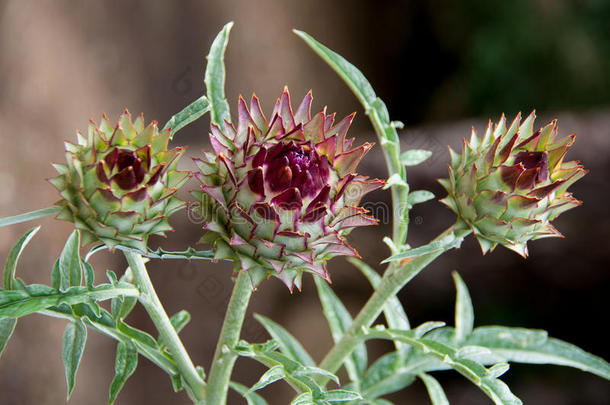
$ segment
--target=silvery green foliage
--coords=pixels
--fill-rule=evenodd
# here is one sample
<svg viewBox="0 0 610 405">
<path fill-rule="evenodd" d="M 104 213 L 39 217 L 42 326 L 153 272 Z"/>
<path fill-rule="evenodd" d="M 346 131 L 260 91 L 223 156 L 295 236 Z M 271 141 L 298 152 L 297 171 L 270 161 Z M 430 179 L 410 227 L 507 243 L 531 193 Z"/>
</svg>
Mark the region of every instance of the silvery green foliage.
<svg viewBox="0 0 610 405">
<path fill-rule="evenodd" d="M 110 385 L 108 403 L 113 403 L 143 356 L 167 373 L 174 391 L 185 391 L 196 404 L 221 405 L 229 388 L 240 394 L 248 405 L 267 405 L 262 389 L 272 384 L 287 383 L 296 391 L 292 405 L 319 404 L 392 405 L 384 396 L 406 389 L 418 378 L 422 380 L 434 405 L 450 403 L 434 373 L 451 369 L 469 380 L 496 404 L 518 404 L 522 403 L 501 379 L 511 363 L 552 364 L 573 367 L 610 380 L 610 366 L 605 360 L 548 335 L 546 331 L 502 326 L 477 326 L 467 283 L 454 271 L 456 293 L 454 325 L 430 321 L 413 328 L 396 293 L 435 258 L 459 245 L 473 231 L 485 251 L 500 243 L 524 255 L 526 242 L 555 231 L 547 222 L 576 203 L 565 189 L 585 172 L 581 166 L 561 161 L 571 141 L 554 141 L 554 123 L 533 133 L 530 119 L 506 129 L 503 122 L 481 140 L 474 134 L 461 156 L 453 154 L 450 177 L 443 182 L 450 195 L 443 201 L 459 215 L 458 222 L 430 243 L 413 248 L 406 244 L 409 208 L 435 197 L 427 190 L 409 190 L 406 168 L 422 163 L 432 154 L 424 150 L 400 151 L 397 130 L 402 124 L 390 121 L 388 110 L 358 69 L 304 32 L 294 31 L 339 74 L 361 102 L 378 135 L 389 170 L 386 188 L 390 188 L 397 211 L 392 236 L 383 240 L 393 251 L 383 276 L 356 256 L 348 259 L 370 283 L 374 293 L 362 310 L 354 318 L 328 283 L 326 269 L 314 278 L 323 314 L 335 345 L 321 362 L 317 362 L 290 331 L 263 314 L 254 316 L 271 337 L 267 342 L 253 343 L 238 339 L 252 286 L 242 281 L 247 262 L 259 260 L 248 248 L 230 246 L 243 240 L 249 246 L 278 248 L 278 241 L 264 241 L 252 226 L 247 237 L 235 238 L 236 223 L 226 215 L 206 224 L 217 246 L 206 252 L 187 247 L 183 251 L 150 250 L 146 244 L 147 236 L 168 229 L 167 218 L 179 205 L 172 197 L 184 179 L 172 163 L 179 152 L 167 151 L 167 142 L 182 128 L 210 111 L 215 126 L 225 121 L 224 132 L 232 132 L 231 115 L 224 91 L 225 77 L 224 55 L 232 23 L 226 25 L 211 45 L 205 77 L 207 93 L 173 116 L 160 132 L 124 115 L 115 129 L 104 120 L 100 127 L 92 126 L 90 137 L 79 136 L 79 145 L 69 147 L 69 161 L 54 181 L 62 193 L 62 217 L 74 221 L 76 229 L 69 237 L 50 272 L 50 285 L 28 284 L 16 275 L 18 260 L 40 227 L 33 228 L 19 239 L 6 258 L 0 292 L 0 355 L 5 350 L 21 316 L 37 313 L 67 320 L 62 343 L 68 398 L 75 388 L 77 373 L 90 329 L 117 340 L 114 376 Z M 239 272 L 215 356 L 224 360 L 214 362 L 208 378 L 202 367 L 193 365 L 178 335 L 191 319 L 185 310 L 168 317 L 152 287 L 141 254 L 150 259 L 233 259 Z M 220 189 L 222 200 L 231 187 L 239 193 L 242 181 L 227 185 L 225 180 L 244 168 L 253 170 L 246 150 L 251 141 L 258 141 L 256 153 L 266 147 L 265 140 L 274 125 L 267 125 L 263 115 L 241 106 L 238 121 L 247 138 L 217 147 L 217 153 L 207 157 L 214 170 L 203 167 L 204 187 Z M 112 270 L 106 273 L 107 282 L 96 283 L 90 256 L 109 247 L 124 252 L 131 266 L 119 278 Z M 293 134 L 312 126 L 309 111 L 310 96 L 306 96 L 304 107 L 293 114 L 286 94 L 278 101 L 277 116 L 294 123 L 274 127 Z M 230 380 L 236 357 L 253 358 L 267 369 L 252 386 Z M 148 312 L 159 333 L 158 338 L 127 324 L 125 320 L 138 303 Z M 300 286 L 300 276 L 309 260 L 303 249 L 282 250 L 296 255 L 283 281 Z M 332 165 L 337 144 L 349 151 L 351 144 L 343 135 L 339 144 L 323 135 L 333 132 L 322 112 L 320 147 L 334 149 L 329 161 Z M 59 213 L 56 207 L 0 219 L 0 227 Z M 101 186 L 127 199 L 112 211 L 108 208 L 114 201 L 87 201 Z M 365 342 L 375 339 L 392 341 L 394 349 L 373 360 L 368 354 Z M 166 186 L 165 199 L 151 194 L 137 200 L 127 195 L 139 187 L 153 194 Z M 82 258 L 81 243 L 95 240 L 103 241 Z M 121 170 L 106 161 L 112 152 L 123 159 Z M 252 213 L 255 202 L 241 196 L 242 211 Z M 261 265 L 263 276 L 285 268 Z M 334 254 L 348 246 L 343 239 L 336 238 Z M 332 224 L 321 221 L 320 233 L 333 232 Z M 337 369 L 345 367 L 347 380 L 338 380 Z M 160 184 L 155 177 L 154 167 L 165 176 Z M 523 204 L 535 202 L 536 208 L 527 212 Z M 372 325 L 382 312 L 386 323 Z M 235 158 L 228 164 L 220 157 L 226 154 Z M 247 126 L 249 119 L 260 133 L 249 136 L 256 130 Z M 109 311 L 98 304 L 110 299 Z M 214 138 L 222 139 L 216 126 Z M 141 179 L 130 175 L 139 170 Z M 356 220 L 365 213 L 356 210 Z M 336 166 L 341 170 L 351 161 Z"/>
</svg>

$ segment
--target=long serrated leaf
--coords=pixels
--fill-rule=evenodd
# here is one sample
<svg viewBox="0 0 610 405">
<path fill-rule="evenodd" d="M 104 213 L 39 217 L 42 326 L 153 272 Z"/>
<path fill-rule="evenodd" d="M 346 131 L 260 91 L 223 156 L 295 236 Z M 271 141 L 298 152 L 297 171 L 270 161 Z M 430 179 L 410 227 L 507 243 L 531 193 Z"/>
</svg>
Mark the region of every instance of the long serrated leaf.
<svg viewBox="0 0 610 405">
<path fill-rule="evenodd" d="M 342 303 L 334 293 L 326 281 L 318 277 L 314 277 L 320 301 L 322 305 L 323 312 L 328 322 L 334 343 L 337 343 L 352 323 L 352 317 Z M 351 380 L 356 382 L 360 381 L 366 369 L 367 361 L 366 345 L 362 344 L 357 346 L 345 361 L 345 366 Z"/>
<path fill-rule="evenodd" d="M 69 323 L 66 327 L 63 335 L 62 346 L 62 357 L 64 365 L 67 385 L 67 398 L 69 399 L 74 388 L 77 369 L 80 363 L 86 342 L 87 332 L 87 328 L 80 319 Z"/>
<path fill-rule="evenodd" d="M 555 338 L 548 338 L 546 332 L 539 330 L 493 326 L 476 328 L 466 339 L 466 343 L 485 347 L 490 349 L 493 353 L 502 357 L 507 361 L 536 364 L 550 364 L 573 367 L 599 376 L 610 381 L 610 364 L 603 359 L 587 352 L 574 345 Z"/>
<path fill-rule="evenodd" d="M 17 318 L 55 306 L 63 304 L 72 305 L 81 303 L 85 303 L 91 300 L 97 301 L 110 299 L 122 295 L 135 297 L 139 296 L 139 292 L 134 286 L 119 284 L 115 286 L 107 284 L 97 286 L 90 290 L 85 287 L 70 287 L 66 291 L 62 292 L 44 285 L 34 284 L 26 286 L 23 290 L 0 290 L 0 317 L 10 317 Z"/>
<path fill-rule="evenodd" d="M 256 393 L 249 390 L 249 388 L 241 384 L 234 382 L 229 383 L 230 388 L 231 388 L 243 396 L 246 400 L 248 405 L 268 405 L 267 401 L 262 397 Z"/>
<path fill-rule="evenodd" d="M 423 337 L 417 337 L 416 330 L 408 331 L 386 330 L 373 328 L 369 332 L 366 338 L 378 338 L 394 340 L 398 339 L 404 342 L 420 348 L 425 353 L 435 357 L 464 376 L 471 381 L 477 386 L 498 405 L 522 405 L 521 400 L 514 395 L 505 383 L 495 377 L 494 373 L 490 373 L 483 365 L 473 360 L 460 358 L 457 349 L 431 339 Z"/>
<path fill-rule="evenodd" d="M 51 215 L 58 214 L 61 209 L 58 205 L 50 207 L 21 214 L 9 217 L 0 218 L 0 227 L 11 225 L 41 218 Z"/>
<path fill-rule="evenodd" d="M 304 392 L 321 393 L 323 390 L 321 386 L 314 381 L 309 375 L 322 374 L 328 377 L 337 379 L 335 375 L 329 374 L 326 370 L 322 370 L 315 367 L 308 367 L 292 359 L 281 353 L 276 351 L 279 345 L 272 339 L 267 342 L 262 344 L 250 344 L 241 340 L 233 350 L 238 355 L 252 358 L 271 368 L 275 366 L 282 366 L 285 373 L 285 380 L 298 392 Z"/>
<path fill-rule="evenodd" d="M 428 392 L 432 405 L 449 405 L 449 402 L 443 389 L 439 382 L 433 377 L 427 374 L 423 373 L 418 376 L 424 383 Z"/>
<path fill-rule="evenodd" d="M 0 358 L 16 326 L 17 322 L 17 318 L 8 318 L 0 317 Z"/>
<path fill-rule="evenodd" d="M 153 340 L 153 345 L 147 340 L 138 339 L 138 336 L 132 334 L 128 335 L 117 329 L 115 321 L 110 313 L 104 309 L 101 309 L 101 313 L 99 317 L 92 312 L 85 312 L 80 315 L 74 315 L 74 308 L 66 305 L 62 305 L 40 311 L 41 314 L 71 321 L 82 319 L 85 325 L 101 333 L 118 341 L 131 342 L 137 347 L 139 353 L 155 364 L 164 371 L 170 375 L 174 375 L 178 373 L 174 360 L 166 353 L 162 352 L 158 344 Z"/>
<path fill-rule="evenodd" d="M 315 366 L 315 363 L 311 357 L 294 336 L 293 336 L 285 329 L 280 325 L 268 318 L 258 314 L 253 315 L 257 321 L 261 323 L 274 340 L 279 344 L 281 352 L 287 356 L 307 366 Z"/>
<path fill-rule="evenodd" d="M 403 307 L 399 300 L 396 296 L 392 296 L 387 301 L 383 308 L 383 312 L 389 328 L 395 329 L 406 330 L 410 329 L 410 323 Z M 348 258 L 348 261 L 362 272 L 374 289 L 377 289 L 382 279 L 375 270 L 361 260 L 356 258 Z M 397 351 L 406 357 L 410 348 L 410 346 L 401 342 L 394 342 L 396 347 Z"/>
<path fill-rule="evenodd" d="M 228 103 L 225 97 L 225 84 L 226 72 L 224 62 L 224 56 L 233 22 L 228 22 L 222 29 L 213 41 L 207 58 L 207 62 L 204 79 L 207 91 L 207 95 L 211 108 L 211 122 L 221 127 L 224 120 L 230 121 L 230 111 Z"/>
<path fill-rule="evenodd" d="M 474 311 L 468 288 L 458 273 L 454 271 L 452 274 L 456 289 L 455 318 L 455 335 L 457 342 L 462 342 L 466 337 L 466 336 L 472 332 L 474 324 Z"/>
<path fill-rule="evenodd" d="M 63 249 L 59 259 L 60 286 L 60 290 L 64 291 L 73 286 L 79 286 L 82 281 L 82 275 L 83 271 L 81 265 L 81 259 L 79 254 L 80 242 L 80 234 L 78 230 L 74 230 L 69 237 Z"/>
<path fill-rule="evenodd" d="M 416 149 L 412 149 L 404 152 L 400 155 L 400 161 L 402 165 L 409 166 L 415 166 L 420 164 L 427 160 L 432 154 L 432 152 L 427 150 Z"/>
<path fill-rule="evenodd" d="M 171 133 L 170 137 L 173 137 L 180 130 L 201 117 L 210 110 L 211 106 L 206 96 L 202 96 L 170 118 L 163 128 L 163 130 L 170 129 L 171 127 Z"/>
<path fill-rule="evenodd" d="M 135 372 L 138 361 L 138 352 L 136 347 L 132 342 L 126 341 L 128 342 L 118 342 L 115 363 L 115 375 L 112 381 L 109 392 L 109 400 L 108 402 L 110 405 L 114 403 L 118 395 L 129 377 Z"/>
<path fill-rule="evenodd" d="M 3 283 L 5 289 L 12 289 L 15 276 L 16 267 L 20 256 L 24 249 L 32 238 L 37 233 L 40 228 L 40 225 L 30 230 L 23 235 L 20 239 L 13 247 L 9 253 L 5 263 L 3 274 Z"/>
<path fill-rule="evenodd" d="M 325 61 L 331 66 L 344 81 L 363 105 L 372 106 L 377 97 L 371 85 L 361 72 L 354 66 L 338 54 L 320 43 L 308 34 L 302 31 L 296 30 L 292 31 L 300 37 Z"/>
<path fill-rule="evenodd" d="M 265 372 L 250 390 L 255 391 L 263 388 L 270 384 L 286 377 L 286 374 L 283 366 L 277 365 L 279 366 L 274 366 Z"/>
</svg>

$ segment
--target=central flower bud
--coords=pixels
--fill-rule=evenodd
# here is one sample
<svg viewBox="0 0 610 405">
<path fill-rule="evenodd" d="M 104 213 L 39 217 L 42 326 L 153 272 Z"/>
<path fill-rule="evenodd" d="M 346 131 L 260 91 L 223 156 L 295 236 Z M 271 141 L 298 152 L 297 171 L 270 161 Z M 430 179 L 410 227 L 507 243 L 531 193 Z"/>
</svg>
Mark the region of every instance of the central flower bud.
<svg viewBox="0 0 610 405">
<path fill-rule="evenodd" d="M 200 242 L 213 244 L 216 258 L 234 260 L 237 271 L 248 271 L 254 287 L 267 277 L 274 276 L 282 280 L 291 290 L 295 286 L 300 289 L 302 273 L 309 272 L 330 279 L 324 263 L 332 257 L 342 255 L 358 255 L 343 237 L 355 227 L 377 224 L 376 219 L 368 216 L 366 210 L 358 206 L 363 195 L 382 186 L 383 182 L 358 175 L 355 170 L 359 162 L 372 145 L 367 143 L 351 149 L 353 139 L 346 138 L 353 114 L 334 124 L 334 115 L 327 115 L 324 109 L 312 118 L 310 112 L 312 97 L 308 94 L 299 107 L 292 110 L 287 89 L 278 100 L 269 121 L 264 115 L 257 98 L 253 95 L 249 110 L 243 98 L 239 98 L 237 127 L 225 121 L 224 130 L 212 123 L 210 138 L 213 151 L 205 151 L 201 159 L 194 159 L 200 170 L 197 176 L 202 183 L 202 191 L 195 193 L 201 202 L 201 214 L 205 222 L 206 233 Z M 354 187 L 359 193 L 349 192 Z"/>
<path fill-rule="evenodd" d="M 516 154 L 514 164 L 522 164 L 525 170 L 529 170 L 535 173 L 534 179 L 536 183 L 547 181 L 549 174 L 549 162 L 547 152 L 523 151 Z"/>
<path fill-rule="evenodd" d="M 270 149 L 264 162 L 266 167 L 265 176 L 266 183 L 273 192 L 282 192 L 290 188 L 297 188 L 302 197 L 313 196 L 326 184 L 329 174 L 329 166 L 327 158 L 321 158 L 315 150 L 308 146 L 302 146 L 298 145 L 294 142 L 280 142 Z"/>
</svg>

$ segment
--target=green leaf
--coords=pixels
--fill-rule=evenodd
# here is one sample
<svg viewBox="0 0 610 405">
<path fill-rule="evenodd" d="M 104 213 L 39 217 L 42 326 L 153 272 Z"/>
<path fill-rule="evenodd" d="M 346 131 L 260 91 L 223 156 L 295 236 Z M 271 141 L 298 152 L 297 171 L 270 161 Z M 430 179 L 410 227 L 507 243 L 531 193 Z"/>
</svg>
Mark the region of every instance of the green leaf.
<svg viewBox="0 0 610 405">
<path fill-rule="evenodd" d="M 182 376 L 178 374 L 170 375 L 170 379 L 172 384 L 172 388 L 174 392 L 180 392 L 183 388 L 184 390 L 184 382 Z"/>
<path fill-rule="evenodd" d="M 109 400 L 108 402 L 110 405 L 114 403 L 119 393 L 130 376 L 135 372 L 138 361 L 138 352 L 136 346 L 128 341 L 126 342 L 119 342 L 117 346 L 117 350 L 115 362 L 115 375 L 111 384 L 109 392 Z"/>
<path fill-rule="evenodd" d="M 260 362 L 269 368 L 276 366 L 281 366 L 285 374 L 284 378 L 298 393 L 303 392 L 313 393 L 316 397 L 322 393 L 324 389 L 310 376 L 321 375 L 331 378 L 338 382 L 338 378 L 333 374 L 325 370 L 316 367 L 306 366 L 276 351 L 280 345 L 274 339 L 262 344 L 250 344 L 244 341 L 240 341 L 233 350 L 237 355 L 252 358 Z"/>
<path fill-rule="evenodd" d="M 88 288 L 93 288 L 94 280 L 94 272 L 93 268 L 88 262 L 82 261 L 82 264 L 85 271 L 84 273 L 85 275 L 85 283 Z"/>
<path fill-rule="evenodd" d="M 334 342 L 337 343 L 352 323 L 352 317 L 342 303 L 334 293 L 326 281 L 319 277 L 314 277 L 314 279 L 322 306 L 324 314 L 328 322 Z M 345 361 L 345 366 L 349 376 L 352 381 L 360 381 L 366 369 L 367 361 L 366 345 L 362 344 L 357 346 Z"/>
<path fill-rule="evenodd" d="M 454 271 L 452 274 L 456 288 L 455 320 L 455 335 L 458 342 L 461 342 L 472 332 L 474 323 L 474 312 L 472 303 L 468 289 L 466 285 L 458 273 Z"/>
<path fill-rule="evenodd" d="M 402 153 L 400 156 L 400 164 L 407 166 L 415 166 L 420 164 L 427 160 L 432 155 L 432 151 L 417 149 L 413 149 Z"/>
<path fill-rule="evenodd" d="M 340 381 L 338 377 L 334 374 L 324 369 L 312 366 L 303 366 L 292 373 L 296 376 L 306 376 L 317 375 L 326 377 L 334 381 L 338 385 L 340 385 Z"/>
<path fill-rule="evenodd" d="M 69 323 L 66 327 L 63 336 L 63 341 L 62 358 L 64 363 L 67 386 L 67 398 L 69 399 L 74 388 L 76 373 L 84 350 L 87 334 L 87 330 L 82 321 L 78 320 Z"/>
<path fill-rule="evenodd" d="M 500 356 L 509 361 L 536 364 L 550 364 L 573 367 L 599 376 L 610 381 L 610 364 L 603 359 L 587 352 L 569 343 L 553 338 L 548 338 L 546 331 L 496 326 L 477 327 L 466 339 L 466 344 L 482 346 L 490 349 L 492 353 Z"/>
<path fill-rule="evenodd" d="M 27 232 L 22 237 L 13 247 L 10 252 L 5 263 L 3 274 L 3 284 L 5 289 L 13 289 L 13 282 L 15 278 L 16 267 L 20 256 L 22 252 L 29 242 L 38 231 L 41 227 L 39 226 L 32 229 Z"/>
<path fill-rule="evenodd" d="M 17 318 L 0 318 L 0 358 L 14 330 L 17 323 Z"/>
<path fill-rule="evenodd" d="M 335 389 L 327 391 L 323 395 L 323 399 L 332 402 L 342 402 L 362 399 L 362 396 L 358 392 L 342 389 Z"/>
<path fill-rule="evenodd" d="M 129 342 L 133 343 L 137 348 L 139 353 L 148 359 L 171 376 L 179 373 L 174 361 L 167 353 L 161 351 L 160 347 L 149 335 L 144 332 L 140 331 L 141 334 L 146 335 L 146 339 L 141 339 L 139 334 L 131 333 L 128 335 L 118 329 L 115 321 L 110 313 L 104 309 L 101 309 L 100 317 L 84 306 L 80 314 L 76 315 L 75 306 L 60 305 L 62 306 L 54 307 L 38 312 L 44 315 L 75 321 L 81 320 L 89 327 L 97 331 L 118 341 Z M 130 330 L 136 329 L 130 326 Z M 152 339 L 152 346 L 150 340 L 150 339 Z"/>
<path fill-rule="evenodd" d="M 226 72 L 224 62 L 224 56 L 233 22 L 229 22 L 223 28 L 216 37 L 212 44 L 208 55 L 204 81 L 206 86 L 208 99 L 211 106 L 211 122 L 222 127 L 223 121 L 226 120 L 231 121 L 229 105 L 225 97 L 225 84 Z"/>
<path fill-rule="evenodd" d="M 391 188 L 389 187 L 397 186 L 404 187 L 402 188 L 408 189 L 408 185 L 401 175 L 401 174 L 397 173 L 393 173 L 386 181 L 386 183 L 383 187 L 384 190 Z"/>
<path fill-rule="evenodd" d="M 389 328 L 394 329 L 406 330 L 410 329 L 410 323 L 403 307 L 398 298 L 395 295 L 390 297 L 382 309 Z M 346 259 L 352 264 L 361 271 L 375 290 L 377 289 L 382 279 L 375 270 L 361 260 L 353 257 Z M 410 348 L 410 346 L 401 342 L 395 342 L 396 349 L 406 357 Z"/>
<path fill-rule="evenodd" d="M 230 382 L 229 385 L 232 389 L 241 394 L 246 400 L 248 405 L 268 405 L 266 400 L 256 393 L 251 391 L 245 386 L 241 384 L 234 382 Z"/>
<path fill-rule="evenodd" d="M 433 377 L 427 374 L 423 373 L 419 375 L 425 385 L 433 405 L 449 405 L 449 402 L 445 394 L 443 389 L 438 381 Z"/>
<path fill-rule="evenodd" d="M 317 405 L 321 402 L 313 400 L 313 396 L 311 392 L 306 392 L 297 396 L 290 404 L 291 405 Z"/>
<path fill-rule="evenodd" d="M 521 400 L 514 395 L 505 383 L 496 378 L 497 374 L 497 369 L 492 368 L 488 369 L 481 364 L 473 360 L 459 357 L 458 350 L 437 341 L 424 337 L 419 337 L 416 329 L 410 331 L 390 330 L 386 330 L 378 328 L 373 328 L 368 333 L 365 338 L 377 338 L 395 340 L 400 340 L 419 348 L 425 353 L 433 356 L 461 374 L 476 385 L 498 405 L 518 405 L 522 404 Z M 500 367 L 505 368 L 504 364 Z"/>
<path fill-rule="evenodd" d="M 431 200 L 435 198 L 435 196 L 432 192 L 425 190 L 417 190 L 409 192 L 408 199 L 407 198 L 408 203 L 412 206 L 418 204 Z"/>
<path fill-rule="evenodd" d="M 430 253 L 442 251 L 446 251 L 452 248 L 456 248 L 460 246 L 465 236 L 469 234 L 469 231 L 457 230 L 456 231 L 439 239 L 417 248 L 407 250 L 394 255 L 382 261 L 384 263 L 395 261 L 418 256 Z"/>
<path fill-rule="evenodd" d="M 258 314 L 253 315 L 257 321 L 263 325 L 263 326 L 275 341 L 279 344 L 281 352 L 287 356 L 307 366 L 315 366 L 315 363 L 307 352 L 294 336 L 291 335 L 288 331 L 278 324 L 268 318 Z"/>
<path fill-rule="evenodd" d="M 137 297 L 140 293 L 135 287 L 121 283 L 115 286 L 107 284 L 97 286 L 90 290 L 85 287 L 71 287 L 63 292 L 58 291 L 50 287 L 44 285 L 34 284 L 26 286 L 24 290 L 0 290 L 0 317 L 8 317 L 17 318 L 55 306 L 63 304 L 71 305 L 88 302 L 89 300 L 93 300 L 97 301 L 110 299 L 121 295 Z"/>
<path fill-rule="evenodd" d="M 177 333 L 180 333 L 185 326 L 190 322 L 191 318 L 191 316 L 188 311 L 184 310 L 182 310 L 170 317 L 170 321 Z"/>
<path fill-rule="evenodd" d="M 324 61 L 330 65 L 349 87 L 363 105 L 371 106 L 378 99 L 371 85 L 361 72 L 355 67 L 341 56 L 323 45 L 305 32 L 297 30 L 292 31 L 304 40 Z"/>
<path fill-rule="evenodd" d="M 125 335 L 132 339 L 142 342 L 151 347 L 159 347 L 157 341 L 149 334 L 145 332 L 135 328 L 121 321 L 117 322 L 117 329 Z"/>
<path fill-rule="evenodd" d="M 272 367 L 263 374 L 258 381 L 250 390 L 255 391 L 263 388 L 270 384 L 286 377 L 284 369 L 281 365 L 277 365 Z"/>
<path fill-rule="evenodd" d="M 137 303 L 137 297 L 116 296 L 118 297 L 113 298 L 111 302 L 111 311 L 112 315 L 115 319 L 120 320 L 124 319 L 133 309 Z"/>
<path fill-rule="evenodd" d="M 61 208 L 57 206 L 50 207 L 14 216 L 8 217 L 0 218 L 0 227 L 11 225 L 41 218 L 51 215 L 57 214 L 60 212 Z"/>
<path fill-rule="evenodd" d="M 170 137 L 172 137 L 180 130 L 201 117 L 210 110 L 210 104 L 206 96 L 201 96 L 178 113 L 171 117 L 169 121 L 164 125 L 163 130 L 171 128 L 171 133 Z"/>
<path fill-rule="evenodd" d="M 78 230 L 74 230 L 69 237 L 64 247 L 59 259 L 60 289 L 62 291 L 66 291 L 69 287 L 76 286 L 80 286 L 82 282 L 82 276 L 83 270 L 81 266 L 81 261 L 79 253 L 80 243 L 80 234 Z"/>
<path fill-rule="evenodd" d="M 410 385 L 414 381 L 415 376 L 411 370 L 403 367 L 402 363 L 404 359 L 400 352 L 392 352 L 382 356 L 373 363 L 366 373 L 361 386 L 363 396 L 368 400 L 374 399 L 378 397 L 398 391 Z"/>
</svg>

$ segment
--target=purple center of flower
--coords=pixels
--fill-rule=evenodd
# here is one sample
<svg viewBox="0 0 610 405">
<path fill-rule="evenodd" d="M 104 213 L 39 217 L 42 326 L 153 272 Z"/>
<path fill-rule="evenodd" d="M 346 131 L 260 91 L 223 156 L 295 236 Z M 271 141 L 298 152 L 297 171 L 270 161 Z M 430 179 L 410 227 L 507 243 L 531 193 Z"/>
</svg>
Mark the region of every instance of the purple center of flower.
<svg viewBox="0 0 610 405">
<path fill-rule="evenodd" d="M 278 193 L 293 188 L 297 188 L 302 197 L 316 195 L 327 182 L 329 174 L 329 165 L 327 159 L 319 156 L 315 149 L 305 146 L 298 145 L 293 142 L 288 143 L 280 142 L 269 150 L 265 159 L 266 167 L 265 179 L 271 191 Z"/>
<path fill-rule="evenodd" d="M 537 173 L 535 177 L 535 183 L 542 182 L 547 180 L 549 176 L 549 165 L 548 156 L 546 152 L 538 152 L 522 151 L 516 155 L 514 164 L 522 164 L 525 170 L 537 170 Z"/>
<path fill-rule="evenodd" d="M 111 173 L 116 166 L 116 174 L 109 179 L 105 171 L 102 162 L 98 165 L 97 174 L 99 179 L 107 184 L 111 181 L 115 182 L 122 190 L 129 190 L 133 189 L 142 183 L 145 177 L 146 171 L 141 158 L 136 151 L 132 151 L 127 149 L 123 149 L 115 148 L 106 155 L 104 159 L 108 171 Z"/>
</svg>

